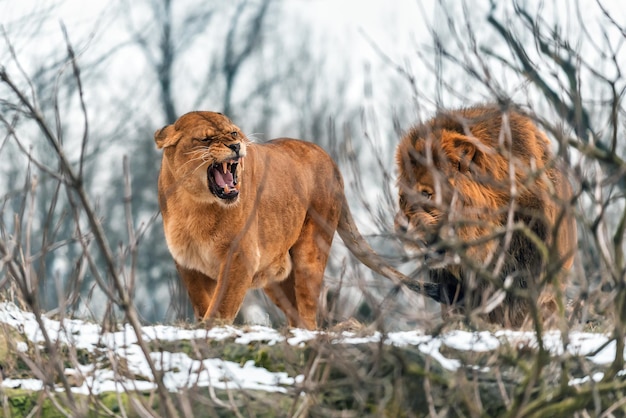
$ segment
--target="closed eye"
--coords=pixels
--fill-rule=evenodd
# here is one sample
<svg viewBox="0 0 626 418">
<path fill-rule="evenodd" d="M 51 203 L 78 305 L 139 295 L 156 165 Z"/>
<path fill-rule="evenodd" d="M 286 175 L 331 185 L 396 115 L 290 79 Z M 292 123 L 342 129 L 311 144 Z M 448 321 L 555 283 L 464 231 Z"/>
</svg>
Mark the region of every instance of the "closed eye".
<svg viewBox="0 0 626 418">
<path fill-rule="evenodd" d="M 418 199 L 422 199 L 431 200 L 433 195 L 433 189 L 428 185 L 418 185 L 415 190 L 416 196 Z"/>
<path fill-rule="evenodd" d="M 212 141 L 216 138 L 213 136 L 202 138 L 197 140 L 204 143 L 207 143 Z"/>
</svg>

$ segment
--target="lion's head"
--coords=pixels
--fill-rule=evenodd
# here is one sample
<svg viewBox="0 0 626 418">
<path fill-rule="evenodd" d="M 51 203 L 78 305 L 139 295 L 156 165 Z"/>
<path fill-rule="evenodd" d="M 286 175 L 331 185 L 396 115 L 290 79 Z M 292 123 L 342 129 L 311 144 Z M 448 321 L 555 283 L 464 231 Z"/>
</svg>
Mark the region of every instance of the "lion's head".
<svg viewBox="0 0 626 418">
<path fill-rule="evenodd" d="M 466 110 L 442 114 L 427 123 L 414 127 L 403 138 L 397 149 L 396 160 L 399 172 L 398 182 L 400 211 L 396 219 L 396 228 L 406 234 L 408 245 L 416 247 L 435 246 L 442 238 L 456 240 L 466 244 L 475 243 L 467 248 L 470 256 L 477 256 L 482 262 L 496 242 L 485 238 L 507 224 L 513 194 L 520 215 L 534 218 L 536 222 L 546 222 L 545 213 L 550 188 L 549 179 L 550 171 L 545 164 L 549 154 L 547 139 L 539 133 L 530 120 L 516 113 L 506 115 L 494 107 Z"/>
<path fill-rule="evenodd" d="M 155 141 L 159 149 L 164 148 L 164 163 L 167 163 L 176 180 L 194 199 L 210 202 L 216 202 L 227 206 L 238 202 L 244 160 L 248 140 L 238 127 L 220 113 L 203 111 L 186 113 L 172 125 L 168 125 L 155 133 Z"/>
<path fill-rule="evenodd" d="M 518 112 L 503 110 L 495 106 L 483 106 L 440 113 L 434 118 L 409 130 L 398 145 L 396 159 L 398 169 L 399 211 L 395 220 L 396 229 L 404 239 L 407 249 L 416 250 L 431 272 L 431 278 L 452 277 L 451 287 L 466 286 L 469 275 L 475 284 L 478 270 L 492 272 L 503 281 L 511 277 L 517 288 L 525 288 L 536 282 L 547 262 L 547 253 L 556 246 L 555 263 L 567 269 L 571 265 L 576 245 L 575 221 L 568 209 L 571 187 L 549 151 L 549 143 L 530 118 Z M 524 309 L 520 307 L 510 319 L 510 323 L 518 323 Z M 496 315 L 494 321 L 499 323 L 503 316 Z M 488 285 L 479 281 L 479 290 Z"/>
</svg>

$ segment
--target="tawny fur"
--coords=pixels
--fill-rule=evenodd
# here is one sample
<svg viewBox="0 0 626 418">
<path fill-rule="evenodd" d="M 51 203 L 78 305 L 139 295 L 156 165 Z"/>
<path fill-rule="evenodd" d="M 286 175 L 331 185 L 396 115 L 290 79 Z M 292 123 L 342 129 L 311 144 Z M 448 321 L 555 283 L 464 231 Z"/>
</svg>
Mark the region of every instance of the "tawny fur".
<svg viewBox="0 0 626 418">
<path fill-rule="evenodd" d="M 191 112 L 155 133 L 156 145 L 164 150 L 158 185 L 159 199 L 167 243 L 189 295 L 197 317 L 202 320 L 218 318 L 226 322 L 232 322 L 240 308 L 246 292 L 252 288 L 262 288 L 285 314 L 290 325 L 315 329 L 318 300 L 331 244 L 336 229 L 348 248 L 371 269 L 395 280 L 406 279 L 377 256 L 358 232 L 345 199 L 341 174 L 331 157 L 319 147 L 309 142 L 291 139 L 277 139 L 264 144 L 251 143 L 236 125 L 223 115 L 211 112 Z M 236 161 L 237 188 L 228 187 L 229 200 L 220 198 L 210 190 L 208 178 L 212 164 L 220 165 L 225 161 Z M 413 283 L 411 289 L 422 291 L 421 285 Z"/>
<path fill-rule="evenodd" d="M 430 255 L 425 260 L 431 280 L 442 285 L 441 299 L 447 303 L 469 309 L 481 308 L 487 321 L 507 326 L 518 327 L 528 321 L 532 300 L 539 301 L 542 319 L 552 315 L 557 308 L 556 296 L 565 288 L 566 272 L 572 265 L 577 246 L 576 225 L 571 206 L 572 190 L 559 162 L 550 152 L 548 140 L 530 118 L 516 111 L 502 110 L 493 104 L 460 110 L 443 111 L 426 123 L 413 127 L 401 140 L 396 153 L 400 211 L 396 219 L 396 229 L 404 233 L 408 246 Z M 503 301 L 494 296 L 508 277 L 512 284 Z M 544 243 L 547 253 L 542 253 L 541 247 L 532 242 L 534 238 Z M 487 310 L 485 306 L 487 301 L 494 302 Z M 533 232 L 524 234 L 522 226 Z M 557 287 L 543 285 L 549 281 Z"/>
</svg>

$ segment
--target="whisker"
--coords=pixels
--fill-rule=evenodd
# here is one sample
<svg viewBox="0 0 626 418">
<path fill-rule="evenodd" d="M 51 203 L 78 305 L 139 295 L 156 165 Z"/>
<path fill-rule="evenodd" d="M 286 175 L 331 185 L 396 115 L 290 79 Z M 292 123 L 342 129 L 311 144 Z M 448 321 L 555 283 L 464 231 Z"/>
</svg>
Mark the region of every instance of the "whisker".
<svg viewBox="0 0 626 418">
<path fill-rule="evenodd" d="M 200 164 L 190 173 L 188 174 L 191 175 L 195 174 L 196 171 L 201 168 L 206 161 L 202 161 L 204 162 Z"/>
<path fill-rule="evenodd" d="M 194 148 L 188 152 L 185 153 L 185 155 L 187 155 L 199 152 L 207 152 L 209 151 L 209 147 L 203 146 L 199 146 Z"/>
<path fill-rule="evenodd" d="M 190 152 L 185 155 L 191 155 L 191 159 L 193 160 L 194 159 L 201 158 L 206 154 L 207 154 L 206 152 L 196 151 L 194 152 Z"/>
<path fill-rule="evenodd" d="M 202 154 L 209 153 L 209 148 L 203 148 L 205 147 L 201 148 L 194 149 L 191 151 L 187 153 L 189 154 L 195 154 L 199 153 Z"/>
<path fill-rule="evenodd" d="M 262 140 L 262 138 L 258 136 L 262 136 L 265 134 L 258 132 L 260 133 L 255 133 L 245 134 L 246 136 L 247 137 L 252 140 Z"/>
<path fill-rule="evenodd" d="M 187 164 L 198 161 L 202 161 L 202 164 L 210 162 L 209 154 L 207 153 L 202 153 L 202 154 L 195 158 L 193 158 L 185 162 L 181 167 L 181 168 L 186 166 Z"/>
<path fill-rule="evenodd" d="M 198 165 L 198 167 L 192 171 L 192 174 L 196 172 L 199 168 L 201 168 L 203 164 L 211 162 L 210 153 L 207 152 L 203 154 L 202 155 L 200 158 L 202 161 L 202 163 Z"/>
</svg>

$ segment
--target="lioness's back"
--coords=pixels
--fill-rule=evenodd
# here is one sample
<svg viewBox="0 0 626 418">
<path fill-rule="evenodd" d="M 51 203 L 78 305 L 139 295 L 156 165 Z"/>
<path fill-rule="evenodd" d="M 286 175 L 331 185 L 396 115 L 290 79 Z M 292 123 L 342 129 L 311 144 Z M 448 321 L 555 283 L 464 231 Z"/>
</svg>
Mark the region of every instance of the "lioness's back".
<svg viewBox="0 0 626 418">
<path fill-rule="evenodd" d="M 256 158 L 264 161 L 264 166 L 271 171 L 264 174 L 260 173 L 254 174 L 273 178 L 280 177 L 281 181 L 269 181 L 263 186 L 273 188 L 280 188 L 289 187 L 292 191 L 297 188 L 299 193 L 304 192 L 309 196 L 317 194 L 330 197 L 343 192 L 343 182 L 342 177 L 337 166 L 329 154 L 316 144 L 310 142 L 288 138 L 281 138 L 262 143 L 254 143 L 250 145 L 251 154 Z M 280 190 L 288 193 L 288 190 Z"/>
</svg>

